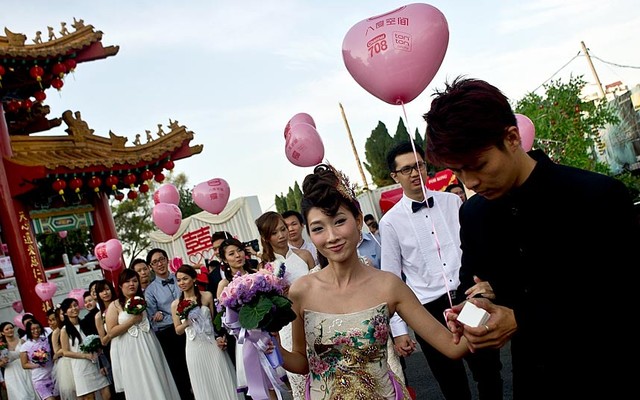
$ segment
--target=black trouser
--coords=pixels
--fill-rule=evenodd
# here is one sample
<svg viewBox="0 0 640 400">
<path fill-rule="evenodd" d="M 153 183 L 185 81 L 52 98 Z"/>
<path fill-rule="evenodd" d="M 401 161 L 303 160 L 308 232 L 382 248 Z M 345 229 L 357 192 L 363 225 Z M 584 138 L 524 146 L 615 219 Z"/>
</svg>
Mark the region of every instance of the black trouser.
<svg viewBox="0 0 640 400">
<path fill-rule="evenodd" d="M 170 368 L 171 373 L 173 377 L 182 400 L 190 400 L 194 399 L 191 389 L 191 385 L 187 367 L 185 350 L 186 346 L 186 339 L 185 335 L 177 335 L 172 325 L 155 333 L 159 341 Z"/>
<path fill-rule="evenodd" d="M 437 381 L 444 396 L 448 400 L 467 400 L 472 399 L 465 367 L 462 360 L 453 360 L 445 356 L 427 343 L 417 334 L 416 339 L 420 345 L 425 357 L 434 376 Z M 503 384 L 501 374 L 500 350 L 489 349 L 476 352 L 464 357 L 478 386 L 479 399 L 484 400 L 495 400 L 502 399 Z M 450 308 L 449 299 L 446 294 L 436 300 L 423 305 L 436 319 L 446 326 L 443 313 L 445 309 Z"/>
</svg>

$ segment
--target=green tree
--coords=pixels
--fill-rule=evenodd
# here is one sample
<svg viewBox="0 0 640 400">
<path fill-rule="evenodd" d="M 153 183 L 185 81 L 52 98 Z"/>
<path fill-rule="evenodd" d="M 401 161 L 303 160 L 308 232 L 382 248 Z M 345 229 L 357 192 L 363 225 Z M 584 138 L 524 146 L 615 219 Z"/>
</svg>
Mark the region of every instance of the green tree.
<svg viewBox="0 0 640 400">
<path fill-rule="evenodd" d="M 36 235 L 36 240 L 44 267 L 47 268 L 58 266 L 63 263 L 62 254 L 67 254 L 70 260 L 76 251 L 86 256 L 91 248 L 93 248 L 88 228 L 69 230 L 65 238 L 60 237 L 60 233 L 40 234 Z"/>
<path fill-rule="evenodd" d="M 286 196 L 281 193 L 280 197 L 276 194 L 275 199 L 276 212 L 281 213 L 288 210 L 294 210 L 300 212 L 301 210 L 300 205 L 302 198 L 302 191 L 297 181 L 295 181 L 293 189 L 290 186 Z"/>
<path fill-rule="evenodd" d="M 589 101 L 583 100 L 581 93 L 586 83 L 581 76 L 570 78 L 569 82 L 553 81 L 544 86 L 545 96 L 530 93 L 517 103 L 515 108 L 516 112 L 525 115 L 531 119 L 535 127 L 534 148 L 541 148 L 556 162 L 584 169 L 612 175 L 610 168 L 605 164 L 597 160 L 598 131 L 602 129 L 608 124 L 615 125 L 621 123 L 615 111 L 605 101 L 595 100 Z M 640 177 L 625 173 L 615 176 L 627 185 L 634 196 L 640 194 Z"/>
</svg>

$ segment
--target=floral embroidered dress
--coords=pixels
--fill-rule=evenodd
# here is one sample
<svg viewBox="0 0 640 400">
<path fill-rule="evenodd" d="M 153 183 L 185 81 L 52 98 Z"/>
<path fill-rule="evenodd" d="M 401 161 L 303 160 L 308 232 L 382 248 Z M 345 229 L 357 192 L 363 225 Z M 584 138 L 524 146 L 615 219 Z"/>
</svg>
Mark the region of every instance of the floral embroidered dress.
<svg viewBox="0 0 640 400">
<path fill-rule="evenodd" d="M 384 303 L 369 309 L 347 314 L 330 314 L 304 310 L 304 320 L 310 373 L 307 378 L 306 399 L 319 400 L 345 400 L 349 399 L 368 400 L 409 400 L 410 397 L 405 387 L 389 368 L 387 361 L 387 343 L 390 332 L 388 306 Z"/>
</svg>

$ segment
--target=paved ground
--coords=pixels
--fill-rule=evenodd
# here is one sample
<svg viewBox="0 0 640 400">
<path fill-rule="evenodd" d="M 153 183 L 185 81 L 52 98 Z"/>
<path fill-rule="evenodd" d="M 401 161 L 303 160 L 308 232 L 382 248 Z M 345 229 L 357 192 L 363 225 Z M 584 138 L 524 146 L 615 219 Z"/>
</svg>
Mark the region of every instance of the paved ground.
<svg viewBox="0 0 640 400">
<path fill-rule="evenodd" d="M 405 371 L 409 385 L 416 391 L 416 400 L 445 400 L 442 395 L 423 354 L 420 350 L 418 344 L 418 349 L 410 356 L 406 360 L 407 367 Z M 501 350 L 501 355 L 503 366 L 502 373 L 504 384 L 504 400 L 512 400 L 512 395 L 511 368 L 509 344 Z M 477 391 L 473 380 L 468 370 L 468 378 L 471 383 L 472 394 L 474 400 L 478 399 Z"/>
</svg>

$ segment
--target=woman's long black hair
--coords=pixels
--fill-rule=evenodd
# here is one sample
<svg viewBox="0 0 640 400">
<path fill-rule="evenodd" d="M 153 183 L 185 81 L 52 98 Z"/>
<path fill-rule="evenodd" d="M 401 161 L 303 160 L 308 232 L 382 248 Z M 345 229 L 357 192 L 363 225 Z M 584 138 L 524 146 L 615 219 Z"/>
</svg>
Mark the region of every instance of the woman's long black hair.
<svg viewBox="0 0 640 400">
<path fill-rule="evenodd" d="M 191 277 L 195 281 L 197 277 L 197 273 L 193 267 L 189 265 L 183 264 L 176 272 L 176 279 L 178 273 L 183 273 Z M 201 298 L 201 294 L 199 289 L 196 283 L 194 281 L 194 290 L 196 297 L 196 301 L 199 307 L 202 305 Z M 180 301 L 184 300 L 184 292 L 182 292 L 179 298 Z"/>
<path fill-rule="evenodd" d="M 66 314 L 67 311 L 71 306 L 74 302 L 78 305 L 78 301 L 74 298 L 66 298 L 61 302 L 60 307 L 64 314 L 64 318 L 63 325 L 68 335 L 71 339 L 71 344 L 74 346 L 77 338 L 78 343 L 82 343 L 82 338 L 80 332 L 79 332 Z"/>
</svg>

